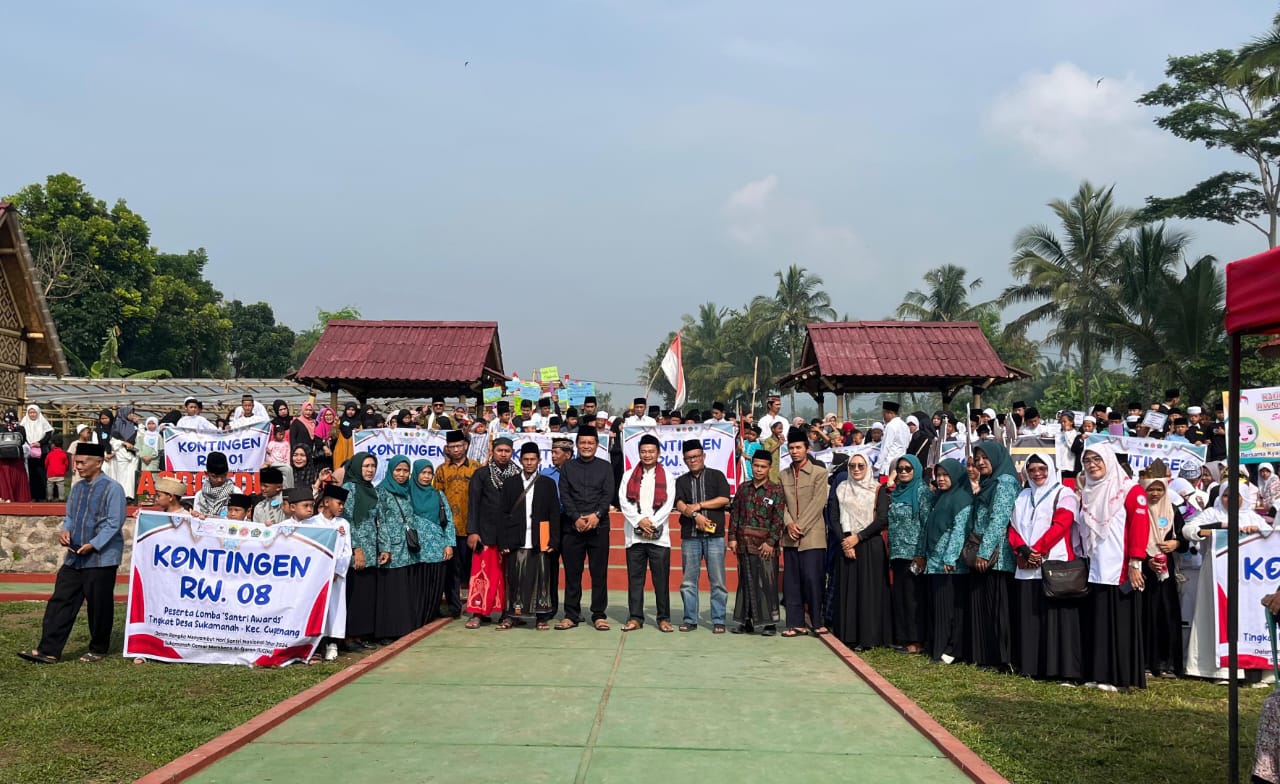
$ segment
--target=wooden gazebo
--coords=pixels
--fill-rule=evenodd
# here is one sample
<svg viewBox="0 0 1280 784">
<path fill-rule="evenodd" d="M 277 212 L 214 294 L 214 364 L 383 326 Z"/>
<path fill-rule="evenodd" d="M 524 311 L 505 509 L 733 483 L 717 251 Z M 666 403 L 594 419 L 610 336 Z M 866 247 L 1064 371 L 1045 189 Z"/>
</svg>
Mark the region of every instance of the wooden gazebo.
<svg viewBox="0 0 1280 784">
<path fill-rule="evenodd" d="M 422 398 L 428 396 L 481 396 L 482 388 L 505 382 L 497 322 L 336 320 L 329 322 L 319 341 L 299 370 L 289 378 L 299 383 L 331 394 L 331 405 L 337 406 L 339 391 L 345 391 L 362 402 L 372 398 Z"/>
<path fill-rule="evenodd" d="M 16 406 L 26 399 L 25 378 L 29 372 L 48 373 L 60 376 L 68 374 L 67 364 L 58 338 L 56 327 L 37 279 L 33 260 L 21 227 L 19 213 L 10 203 L 0 201 L 0 406 Z"/>
<path fill-rule="evenodd" d="M 822 396 L 829 392 L 842 401 L 845 394 L 900 392 L 938 392 L 942 397 L 945 408 L 963 387 L 972 387 L 975 405 L 980 405 L 982 393 L 994 386 L 1031 377 L 1026 372 L 1003 363 L 976 322 L 859 321 L 809 324 L 800 368 L 779 378 L 779 387 L 810 393 L 821 406 Z"/>
</svg>

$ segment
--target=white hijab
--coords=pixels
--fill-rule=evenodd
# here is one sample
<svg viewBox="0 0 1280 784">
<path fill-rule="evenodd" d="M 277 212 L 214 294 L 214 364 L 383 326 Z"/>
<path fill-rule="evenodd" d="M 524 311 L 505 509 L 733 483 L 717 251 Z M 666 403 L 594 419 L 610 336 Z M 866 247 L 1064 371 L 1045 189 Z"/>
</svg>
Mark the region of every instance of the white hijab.
<svg viewBox="0 0 1280 784">
<path fill-rule="evenodd" d="M 1100 480 L 1091 479 L 1084 470 L 1085 483 L 1082 493 L 1082 519 L 1084 531 L 1084 548 L 1086 553 L 1093 554 L 1099 542 L 1106 538 L 1110 527 L 1118 512 L 1123 509 L 1126 497 L 1135 484 L 1122 470 L 1111 447 L 1105 443 L 1087 446 L 1082 455 L 1092 453 L 1102 458 L 1105 472 Z"/>
<path fill-rule="evenodd" d="M 851 459 L 861 459 L 867 466 L 864 478 L 860 481 L 853 478 L 851 472 L 846 480 L 837 487 L 836 494 L 840 509 L 840 527 L 847 533 L 858 534 L 874 521 L 876 504 L 879 485 L 865 456 L 856 454 Z"/>
<path fill-rule="evenodd" d="M 37 405 L 33 404 L 27 406 L 26 413 L 21 419 L 21 426 L 25 432 L 28 443 L 38 443 L 49 433 L 53 431 L 53 427 L 45 417 Z M 33 410 L 39 415 L 33 421 L 28 415 Z"/>
</svg>

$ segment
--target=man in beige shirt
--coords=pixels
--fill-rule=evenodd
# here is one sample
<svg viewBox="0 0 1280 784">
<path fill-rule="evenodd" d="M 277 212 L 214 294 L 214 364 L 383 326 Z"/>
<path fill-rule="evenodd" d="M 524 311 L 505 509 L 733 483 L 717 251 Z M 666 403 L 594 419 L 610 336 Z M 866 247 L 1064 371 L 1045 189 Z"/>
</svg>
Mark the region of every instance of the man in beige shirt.
<svg viewBox="0 0 1280 784">
<path fill-rule="evenodd" d="M 792 427 L 787 434 L 787 449 L 792 461 L 790 466 L 779 473 L 785 496 L 784 525 L 785 529 L 782 537 L 784 581 L 783 590 L 787 628 L 782 637 L 793 638 L 811 633 L 805 618 L 806 604 L 817 634 L 824 634 L 828 631 L 823 622 L 822 602 L 826 540 L 826 532 L 823 515 L 828 496 L 828 483 L 825 468 L 814 464 L 809 455 L 808 437 L 803 429 Z"/>
</svg>

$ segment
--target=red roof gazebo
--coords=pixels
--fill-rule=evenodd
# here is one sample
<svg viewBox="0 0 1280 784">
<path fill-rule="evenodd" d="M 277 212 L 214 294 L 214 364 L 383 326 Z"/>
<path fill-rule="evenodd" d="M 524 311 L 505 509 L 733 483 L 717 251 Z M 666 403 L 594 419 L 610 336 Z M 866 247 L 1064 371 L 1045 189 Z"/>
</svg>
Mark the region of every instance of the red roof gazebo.
<svg viewBox="0 0 1280 784">
<path fill-rule="evenodd" d="M 292 378 L 315 389 L 328 391 L 335 397 L 343 389 L 363 402 L 371 398 L 408 398 L 432 396 L 479 396 L 484 387 L 505 381 L 497 322 L 333 320 L 329 322 L 318 343 Z"/>
</svg>

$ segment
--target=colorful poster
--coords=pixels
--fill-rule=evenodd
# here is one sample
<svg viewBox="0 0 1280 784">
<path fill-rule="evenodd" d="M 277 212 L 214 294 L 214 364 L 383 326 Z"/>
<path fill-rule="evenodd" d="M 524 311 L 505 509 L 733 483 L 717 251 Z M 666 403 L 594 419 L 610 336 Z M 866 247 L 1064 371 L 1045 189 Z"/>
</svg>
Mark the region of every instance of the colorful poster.
<svg viewBox="0 0 1280 784">
<path fill-rule="evenodd" d="M 1280 536 L 1249 535 L 1241 538 L 1238 549 L 1240 581 L 1238 603 L 1238 648 L 1239 666 L 1244 669 L 1271 669 L 1270 636 L 1264 608 L 1260 605 L 1262 597 L 1274 592 L 1280 583 Z M 1227 608 L 1228 531 L 1216 530 L 1213 534 L 1212 566 L 1215 592 L 1214 612 L 1217 648 L 1221 667 L 1226 667 L 1228 662 Z"/>
<path fill-rule="evenodd" d="M 1094 433 L 1087 436 L 1086 447 L 1101 443 L 1108 443 L 1116 453 L 1128 455 L 1129 465 L 1135 472 L 1145 469 L 1157 458 L 1164 462 L 1173 476 L 1177 476 L 1184 471 L 1198 471 L 1207 459 L 1208 447 L 1182 442 Z"/>
<path fill-rule="evenodd" d="M 487 404 L 497 402 L 503 395 L 503 389 L 500 387 L 491 387 L 483 389 L 483 402 Z"/>
<path fill-rule="evenodd" d="M 685 440 L 701 440 L 706 457 L 705 466 L 721 470 L 728 480 L 732 491 L 736 492 L 739 476 L 736 454 L 736 437 L 733 424 L 726 421 L 684 425 L 666 425 L 651 427 L 627 426 L 623 428 L 624 476 L 628 476 L 638 462 L 639 439 L 646 434 L 654 434 L 661 443 L 660 461 L 667 473 L 670 482 L 688 472 L 683 459 L 682 447 Z"/>
<path fill-rule="evenodd" d="M 544 383 L 558 381 L 560 377 L 558 366 L 550 366 L 539 369 L 539 378 Z"/>
<path fill-rule="evenodd" d="M 123 655 L 127 658 L 139 657 L 171 662 L 280 666 L 309 659 L 322 638 L 334 572 L 334 552 L 340 533 L 332 528 L 283 525 L 268 526 L 216 518 L 203 519 L 145 511 L 139 514 L 135 531 Z"/>
<path fill-rule="evenodd" d="M 402 455 L 408 458 L 411 463 L 423 458 L 428 458 L 436 468 L 446 459 L 444 450 L 446 431 L 432 430 L 380 428 L 358 431 L 353 434 L 353 449 L 355 453 L 368 452 L 378 460 L 377 470 L 373 482 L 376 486 L 384 477 L 386 464 L 390 458 L 396 455 Z"/>
<path fill-rule="evenodd" d="M 166 426 L 163 431 L 166 470 L 176 472 L 204 472 L 207 455 L 211 452 L 221 452 L 226 455 L 231 472 L 256 472 L 266 463 L 266 450 L 270 435 L 270 424 L 263 421 L 228 433 L 209 432 Z"/>
<path fill-rule="evenodd" d="M 1238 429 L 1241 463 L 1255 463 L 1280 460 L 1280 387 L 1242 390 L 1240 397 L 1240 421 Z M 1230 411 L 1228 394 L 1223 392 L 1224 409 Z"/>
</svg>

